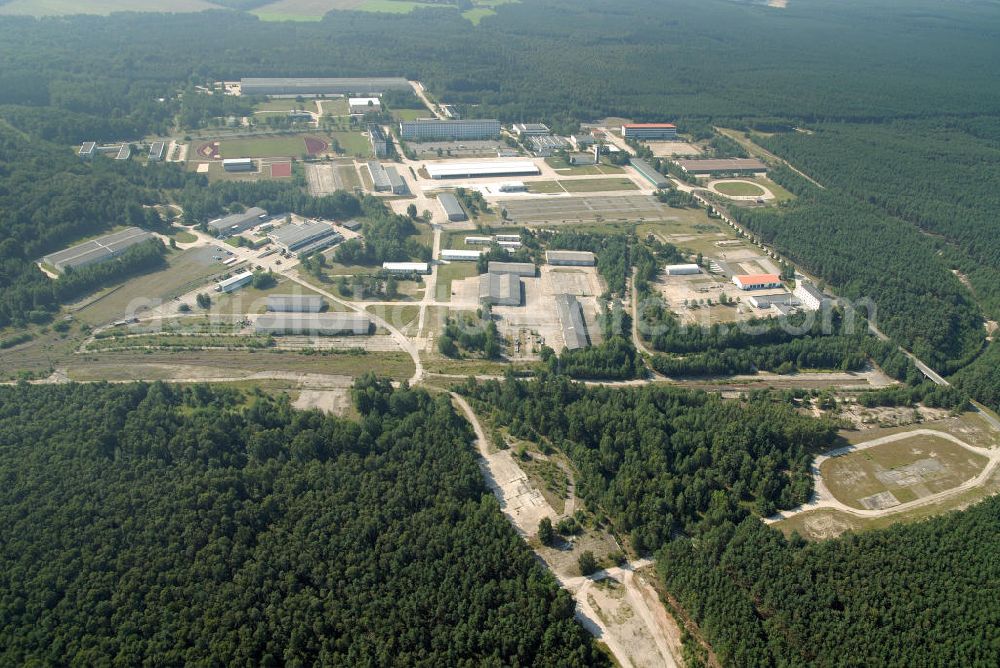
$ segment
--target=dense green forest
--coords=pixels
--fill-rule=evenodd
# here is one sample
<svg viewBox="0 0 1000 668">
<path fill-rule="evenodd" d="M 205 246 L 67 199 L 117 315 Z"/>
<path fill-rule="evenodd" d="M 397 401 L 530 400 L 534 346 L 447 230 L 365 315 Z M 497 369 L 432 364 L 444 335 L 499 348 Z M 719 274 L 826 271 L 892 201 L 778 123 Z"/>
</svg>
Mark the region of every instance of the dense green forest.
<svg viewBox="0 0 1000 668">
<path fill-rule="evenodd" d="M 287 399 L 202 386 L 132 385 L 17 386 L 0 388 L 0 663 L 7 665 L 222 665 L 461 666 L 606 665 L 585 631 L 573 619 L 574 601 L 534 559 L 485 487 L 471 451 L 469 425 L 455 414 L 446 395 L 431 396 L 422 390 L 392 389 L 388 382 L 366 376 L 352 390 L 360 422 L 292 410 Z"/>
<path fill-rule="evenodd" d="M 789 405 L 762 395 L 746 402 L 725 401 L 713 394 L 655 385 L 635 389 L 589 388 L 560 376 L 543 375 L 539 381 L 523 382 L 510 377 L 477 385 L 468 382 L 462 389 L 495 425 L 507 427 L 513 436 L 547 442 L 567 454 L 577 470 L 576 491 L 597 513 L 609 517 L 618 531 L 628 533 L 637 552 L 657 551 L 675 532 L 699 533 L 720 522 L 745 517 L 751 509 L 765 515 L 806 502 L 813 489 L 809 465 L 814 453 L 830 446 L 836 433 L 833 423 L 801 416 Z"/>
<path fill-rule="evenodd" d="M 427 9 L 400 15 L 336 12 L 317 23 L 267 23 L 247 14 L 223 11 L 160 16 L 141 14 L 37 20 L 12 17 L 0 19 L 0 104 L 48 106 L 105 120 L 113 138 L 164 129 L 180 105 L 174 94 L 191 82 L 268 75 L 401 75 L 422 80 L 437 96 L 477 115 L 555 123 L 616 115 L 645 120 L 685 117 L 866 121 L 941 114 L 1000 113 L 1000 97 L 993 80 L 1000 11 L 991 3 L 890 2 L 793 3 L 782 11 L 719 0 L 679 0 L 668 5 L 653 0 L 536 0 L 502 6 L 476 28 L 452 10 Z"/>
<path fill-rule="evenodd" d="M 1000 531 L 1000 498 L 992 498 L 970 509 L 922 522 L 808 545 L 794 535 L 791 541 L 753 517 L 735 525 L 727 521 L 696 539 L 675 540 L 659 553 L 658 570 L 669 588 L 698 623 L 720 660 L 727 666 L 913 666 L 917 665 L 990 666 L 1000 664 L 1000 609 L 997 605 L 996 583 L 1000 582 Z"/>
<path fill-rule="evenodd" d="M 983 343 L 982 318 L 970 295 L 916 228 L 902 220 L 886 215 L 873 206 L 829 189 L 821 190 L 799 178 L 786 174 L 774 174 L 800 196 L 793 204 L 777 209 L 732 209 L 731 213 L 741 224 L 796 262 L 825 279 L 860 309 L 868 302 L 874 305 L 869 317 L 884 332 L 939 370 L 948 373 L 971 361 L 981 350 Z"/>
<path fill-rule="evenodd" d="M 939 247 L 946 252 L 946 265 L 962 272 L 972 284 L 976 298 L 994 319 L 1000 318 L 1000 220 L 996 215 L 1000 202 L 996 186 L 1000 179 L 1000 117 L 970 117 L 857 125 L 835 124 L 817 126 L 812 133 L 780 133 L 759 139 L 763 145 L 786 158 L 825 185 L 834 187 L 933 234 Z"/>
</svg>

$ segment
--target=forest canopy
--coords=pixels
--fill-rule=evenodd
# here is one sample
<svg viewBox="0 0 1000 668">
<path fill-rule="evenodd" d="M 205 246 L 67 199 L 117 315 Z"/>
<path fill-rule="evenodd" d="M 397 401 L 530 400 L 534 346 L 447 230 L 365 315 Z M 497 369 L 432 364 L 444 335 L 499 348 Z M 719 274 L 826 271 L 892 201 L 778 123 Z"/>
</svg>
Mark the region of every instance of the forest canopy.
<svg viewBox="0 0 1000 668">
<path fill-rule="evenodd" d="M 388 382 L 368 376 L 353 389 L 360 422 L 292 410 L 287 399 L 202 386 L 122 385 L 17 386 L 0 388 L 0 604 L 0 664 L 55 664 L 386 665 L 500 666 L 505 665 L 607 665 L 573 617 L 574 602 L 542 568 L 502 514 L 472 457 L 469 425 L 455 414 L 446 395 L 434 397 L 421 390 L 392 389 Z"/>
</svg>

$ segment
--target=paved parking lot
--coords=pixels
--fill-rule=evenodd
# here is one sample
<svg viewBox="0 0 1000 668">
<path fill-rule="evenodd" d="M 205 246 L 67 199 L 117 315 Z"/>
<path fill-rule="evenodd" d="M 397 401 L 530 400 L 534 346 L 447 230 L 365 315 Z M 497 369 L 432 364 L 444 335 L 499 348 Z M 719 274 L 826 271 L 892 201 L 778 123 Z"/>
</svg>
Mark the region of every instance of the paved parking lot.
<svg viewBox="0 0 1000 668">
<path fill-rule="evenodd" d="M 668 206 L 657 201 L 651 196 L 631 195 L 623 196 L 528 198 L 498 200 L 498 204 L 507 210 L 509 220 L 518 223 L 541 223 L 556 224 L 600 221 L 671 220 L 677 219 Z"/>
</svg>

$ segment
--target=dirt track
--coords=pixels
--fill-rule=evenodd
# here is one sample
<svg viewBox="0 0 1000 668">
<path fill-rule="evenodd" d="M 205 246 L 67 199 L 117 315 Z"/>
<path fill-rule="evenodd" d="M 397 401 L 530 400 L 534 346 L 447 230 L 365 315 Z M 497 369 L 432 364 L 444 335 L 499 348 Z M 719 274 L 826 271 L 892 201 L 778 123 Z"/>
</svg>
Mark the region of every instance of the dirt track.
<svg viewBox="0 0 1000 668">
<path fill-rule="evenodd" d="M 586 576 L 581 576 L 546 559 L 536 551 L 563 586 L 572 593 L 577 603 L 576 617 L 585 628 L 607 645 L 621 666 L 639 668 L 659 668 L 683 665 L 678 658 L 681 654 L 680 629 L 666 611 L 655 590 L 637 570 L 652 566 L 651 560 L 641 560 L 620 568 L 611 568 Z M 558 515 L 539 491 L 535 489 L 508 450 L 490 452 L 484 430 L 471 407 L 463 397 L 452 392 L 453 400 L 473 426 L 482 470 L 489 486 L 500 501 L 503 511 L 526 540 L 533 536 L 542 517 L 558 520 Z"/>
</svg>

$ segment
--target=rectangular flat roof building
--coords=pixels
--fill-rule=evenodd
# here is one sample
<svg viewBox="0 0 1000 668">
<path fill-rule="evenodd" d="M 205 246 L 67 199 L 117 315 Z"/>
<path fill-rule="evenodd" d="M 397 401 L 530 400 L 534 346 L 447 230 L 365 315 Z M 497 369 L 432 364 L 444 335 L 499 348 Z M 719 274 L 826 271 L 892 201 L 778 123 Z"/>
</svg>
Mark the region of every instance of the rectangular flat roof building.
<svg viewBox="0 0 1000 668">
<path fill-rule="evenodd" d="M 562 266 L 594 266 L 596 262 L 594 253 L 587 251 L 550 250 L 546 252 L 546 262 L 551 265 Z"/>
<path fill-rule="evenodd" d="M 351 97 L 348 101 L 350 114 L 362 114 L 370 112 L 377 112 L 381 111 L 381 103 L 379 98 L 375 97 Z"/>
<path fill-rule="evenodd" d="M 810 310 L 816 310 L 820 309 L 822 305 L 831 300 L 825 294 L 809 282 L 800 280 L 797 283 L 793 293 L 801 302 L 804 307 Z"/>
<path fill-rule="evenodd" d="M 755 290 L 777 288 L 783 287 L 780 278 L 777 274 L 757 274 L 753 275 L 737 275 L 733 277 L 733 283 L 742 290 Z"/>
<path fill-rule="evenodd" d="M 513 262 L 491 261 L 488 264 L 488 272 L 498 274 L 512 274 L 524 277 L 534 277 L 536 273 L 536 268 L 534 264 L 525 262 Z"/>
<path fill-rule="evenodd" d="M 152 143 L 149 150 L 148 159 L 149 162 L 156 162 L 163 161 L 165 157 L 166 143 L 162 141 L 157 141 Z"/>
<path fill-rule="evenodd" d="M 468 245 L 490 245 L 494 242 L 492 237 L 478 236 L 466 236 L 463 241 Z"/>
<path fill-rule="evenodd" d="M 669 187 L 669 182 L 667 178 L 656 170 L 651 164 L 644 160 L 636 158 L 630 158 L 630 164 L 635 170 L 658 189 L 663 189 Z"/>
<path fill-rule="evenodd" d="M 235 213 L 228 216 L 211 221 L 207 224 L 208 230 L 217 237 L 225 237 L 242 232 L 261 223 L 263 218 L 267 217 L 267 211 L 258 207 L 252 207 L 241 213 Z"/>
<path fill-rule="evenodd" d="M 508 273 L 487 273 L 480 275 L 479 288 L 479 303 L 483 304 L 503 306 L 521 306 L 521 282 L 518 274 Z"/>
<path fill-rule="evenodd" d="M 60 272 L 64 272 L 68 269 L 75 269 L 110 260 L 124 253 L 128 248 L 153 238 L 149 232 L 136 227 L 130 227 L 123 230 L 88 241 L 58 252 L 50 254 L 42 258 L 43 262 L 53 267 Z"/>
<path fill-rule="evenodd" d="M 276 244 L 287 252 L 293 252 L 301 254 L 311 253 L 326 248 L 343 240 L 343 236 L 336 232 L 330 224 L 316 221 L 308 221 L 302 224 L 287 224 L 272 230 L 268 233 L 268 237 Z"/>
<path fill-rule="evenodd" d="M 389 177 L 382 165 L 377 161 L 372 160 L 367 162 L 367 166 L 373 182 L 373 187 L 376 192 L 391 192 L 391 186 Z"/>
<path fill-rule="evenodd" d="M 521 239 L 520 234 L 496 234 L 494 238 L 498 241 L 520 241 Z"/>
<path fill-rule="evenodd" d="M 503 176 L 537 175 L 541 172 L 535 163 L 531 161 L 498 160 L 491 162 L 459 163 L 455 162 L 426 163 L 426 169 L 431 179 L 460 178 L 481 178 Z"/>
<path fill-rule="evenodd" d="M 626 139 L 673 139 L 677 137 L 677 130 L 675 124 L 661 123 L 634 123 L 621 125 L 622 136 Z"/>
<path fill-rule="evenodd" d="M 586 326 L 581 306 L 575 296 L 566 294 L 560 294 L 555 297 L 557 312 L 566 349 L 574 350 L 587 347 L 588 343 Z"/>
<path fill-rule="evenodd" d="M 424 262 L 384 262 L 382 266 L 383 270 L 389 273 L 400 274 L 430 274 L 430 269 L 429 264 Z"/>
<path fill-rule="evenodd" d="M 400 175 L 396 167 L 394 166 L 386 166 L 384 169 L 388 179 L 390 187 L 390 191 L 394 194 L 406 194 L 409 192 L 408 187 L 405 181 Z"/>
<path fill-rule="evenodd" d="M 793 307 L 799 305 L 799 300 L 791 294 L 786 293 L 775 295 L 754 295 L 749 297 L 747 301 L 751 306 L 761 309 L 767 309 L 774 305 L 779 305 L 789 307 Z"/>
<path fill-rule="evenodd" d="M 737 174 L 743 174 L 762 173 L 767 171 L 767 165 L 758 159 L 752 158 L 734 158 L 730 159 L 680 159 L 673 161 L 686 172 L 693 174 L 710 174 L 714 173 Z"/>
<path fill-rule="evenodd" d="M 250 158 L 237 158 L 233 159 L 223 159 L 223 167 L 226 172 L 247 172 L 256 171 L 256 162 Z"/>
<path fill-rule="evenodd" d="M 698 264 L 675 264 L 673 265 L 667 265 L 665 269 L 667 276 L 686 275 L 694 275 L 702 273 Z"/>
<path fill-rule="evenodd" d="M 368 316 L 360 313 L 330 312 L 332 313 L 267 313 L 258 317 L 255 323 L 255 330 L 257 334 L 326 336 L 349 335 L 369 335 L 372 330 L 372 322 Z"/>
<path fill-rule="evenodd" d="M 253 278 L 253 271 L 246 271 L 235 275 L 218 283 L 216 287 L 216 291 L 224 293 L 230 293 L 250 283 Z"/>
<path fill-rule="evenodd" d="M 482 250 L 441 249 L 440 254 L 440 259 L 447 261 L 477 261 L 484 251 Z"/>
<path fill-rule="evenodd" d="M 500 122 L 495 119 L 475 119 L 453 120 L 429 119 L 416 119 L 418 120 L 400 122 L 400 137 L 405 140 L 428 140 L 432 139 L 447 140 L 476 139 L 494 139 L 499 138 L 501 129 Z"/>
<path fill-rule="evenodd" d="M 267 296 L 267 304 L 266 309 L 270 312 L 304 312 L 315 313 L 321 311 L 325 303 L 322 297 L 317 295 L 297 295 L 275 294 Z"/>
<path fill-rule="evenodd" d="M 324 78 L 296 77 L 283 77 L 279 78 L 242 78 L 240 87 L 242 95 L 298 95 L 309 96 L 337 94 L 341 95 L 356 94 L 379 94 L 389 90 L 412 90 L 408 81 L 401 77 Z"/>
<path fill-rule="evenodd" d="M 449 221 L 455 222 L 467 220 L 468 216 L 455 195 L 451 193 L 441 193 L 438 197 L 439 202 L 447 216 Z"/>
<path fill-rule="evenodd" d="M 538 136 L 551 134 L 551 131 L 549 127 L 541 123 L 517 123 L 512 126 L 514 133 L 521 137 L 532 136 Z"/>
</svg>

